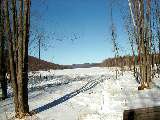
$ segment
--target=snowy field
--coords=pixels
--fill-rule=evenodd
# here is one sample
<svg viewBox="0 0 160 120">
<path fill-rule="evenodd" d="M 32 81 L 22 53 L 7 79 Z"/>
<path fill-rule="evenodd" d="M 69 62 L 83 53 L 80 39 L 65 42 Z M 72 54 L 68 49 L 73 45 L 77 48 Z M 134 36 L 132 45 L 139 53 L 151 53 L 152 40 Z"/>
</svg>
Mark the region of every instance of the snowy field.
<svg viewBox="0 0 160 120">
<path fill-rule="evenodd" d="M 148 90 L 140 91 L 137 90 L 138 84 L 130 71 L 125 71 L 123 76 L 119 74 L 118 79 L 116 79 L 115 74 L 115 68 L 101 68 L 95 67 L 97 68 L 80 68 L 76 69 L 56 70 L 33 72 L 29 73 L 29 102 L 30 110 L 36 114 L 33 116 L 28 118 L 28 120 L 122 120 L 123 116 L 123 111 L 127 109 L 136 108 L 155 106 L 160 106 L 160 79 L 156 77 L 153 82 L 152 89 Z M 6 101 L 0 102 L 1 105 L 0 110 L 0 120 L 13 119 L 14 113 L 14 109 L 12 101 L 12 97 L 10 97 Z M 9 92 L 10 96 L 12 96 L 12 91 L 9 87 Z"/>
</svg>

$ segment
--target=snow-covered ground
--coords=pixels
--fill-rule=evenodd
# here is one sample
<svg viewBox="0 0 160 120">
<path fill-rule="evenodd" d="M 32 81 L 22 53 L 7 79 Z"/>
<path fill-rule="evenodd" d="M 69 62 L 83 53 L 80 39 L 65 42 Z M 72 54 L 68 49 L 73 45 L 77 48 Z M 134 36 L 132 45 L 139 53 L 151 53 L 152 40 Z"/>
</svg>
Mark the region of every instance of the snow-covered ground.
<svg viewBox="0 0 160 120">
<path fill-rule="evenodd" d="M 115 74 L 115 68 L 101 68 L 95 67 L 97 68 L 80 68 L 76 69 L 56 70 L 33 72 L 29 73 L 29 79 L 30 77 L 29 86 L 29 102 L 30 110 L 37 114 L 27 119 L 36 120 L 122 120 L 123 116 L 123 111 L 126 109 L 146 107 L 153 106 L 160 106 L 160 79 L 156 78 L 153 82 L 153 88 L 148 90 L 140 91 L 137 90 L 138 84 L 130 71 L 126 71 L 123 76 L 119 74 L 118 79 L 116 79 Z M 12 101 L 12 97 L 5 100 L 7 101 L 0 102 L 1 105 L 0 110 L 0 120 L 11 119 L 14 115 L 14 109 Z M 10 94 L 12 94 L 10 87 L 9 89 Z"/>
</svg>

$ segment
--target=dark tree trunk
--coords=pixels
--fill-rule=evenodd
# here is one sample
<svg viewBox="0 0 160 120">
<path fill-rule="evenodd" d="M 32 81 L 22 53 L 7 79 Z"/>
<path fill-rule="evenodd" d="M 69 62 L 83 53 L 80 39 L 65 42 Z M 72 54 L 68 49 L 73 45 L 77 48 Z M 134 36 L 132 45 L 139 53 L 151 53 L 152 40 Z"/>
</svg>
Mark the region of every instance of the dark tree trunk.
<svg viewBox="0 0 160 120">
<path fill-rule="evenodd" d="M 13 43 L 11 34 L 10 23 L 9 15 L 8 6 L 8 0 L 4 0 L 4 5 L 5 5 L 4 7 L 5 13 L 6 29 L 5 28 L 6 32 L 6 37 L 8 41 L 9 51 L 9 61 L 10 67 L 11 79 L 13 90 L 14 97 L 15 111 L 17 117 L 19 114 L 19 112 L 18 107 L 19 109 L 18 100 L 18 90 L 17 85 L 18 87 L 17 82 L 16 73 L 16 69 L 14 61 L 14 56 L 13 47 Z"/>
<path fill-rule="evenodd" d="M 5 43 L 4 39 L 5 41 L 4 36 L 4 24 L 3 15 L 4 17 L 3 12 L 4 14 L 2 7 L 2 1 L 0 1 L 0 80 L 2 91 L 2 98 L 3 100 L 7 98 L 7 81 L 5 76 L 6 70 L 6 69 L 4 62 L 5 64 L 4 50 Z"/>
<path fill-rule="evenodd" d="M 25 97 L 24 101 L 25 109 L 28 113 L 29 112 L 28 99 L 28 49 L 29 37 L 30 21 L 30 0 L 24 0 L 24 33 L 23 44 L 24 42 L 23 48 L 24 52 L 23 50 L 23 71 L 24 85 L 24 90 L 23 88 L 24 95 L 24 99 Z"/>
</svg>

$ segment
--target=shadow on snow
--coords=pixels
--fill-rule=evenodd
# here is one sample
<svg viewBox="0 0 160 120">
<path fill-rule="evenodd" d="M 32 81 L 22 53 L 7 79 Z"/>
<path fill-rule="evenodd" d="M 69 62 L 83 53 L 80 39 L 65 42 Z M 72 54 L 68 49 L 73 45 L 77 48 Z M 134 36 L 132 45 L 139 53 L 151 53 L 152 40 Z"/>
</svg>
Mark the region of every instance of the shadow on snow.
<svg viewBox="0 0 160 120">
<path fill-rule="evenodd" d="M 54 100 L 54 101 L 42 106 L 35 109 L 31 111 L 31 113 L 35 113 L 36 114 L 44 111 L 60 104 L 66 101 L 82 92 L 84 92 L 90 89 L 91 89 L 97 85 L 100 81 L 99 81 L 93 80 L 95 81 L 90 81 L 85 85 L 79 89 L 77 90 L 75 90 L 75 91 L 65 95 L 62 97 L 56 100 Z"/>
</svg>

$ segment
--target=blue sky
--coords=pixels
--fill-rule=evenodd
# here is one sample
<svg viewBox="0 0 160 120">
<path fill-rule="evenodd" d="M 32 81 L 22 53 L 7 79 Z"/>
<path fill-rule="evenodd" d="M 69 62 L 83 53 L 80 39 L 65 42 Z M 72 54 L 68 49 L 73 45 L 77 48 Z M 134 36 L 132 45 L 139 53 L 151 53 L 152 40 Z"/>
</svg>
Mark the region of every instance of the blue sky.
<svg viewBox="0 0 160 120">
<path fill-rule="evenodd" d="M 111 24 L 110 19 L 110 0 L 42 0 L 33 0 L 32 5 L 31 12 L 35 14 L 39 17 L 37 20 L 34 20 L 34 24 L 37 24 L 41 30 L 45 32 L 50 38 L 47 37 L 44 42 L 50 45 L 46 50 L 42 49 L 41 58 L 45 60 L 53 62 L 59 64 L 70 64 L 89 63 L 102 62 L 106 58 L 114 56 L 111 38 L 110 37 L 111 35 L 109 29 Z M 121 52 L 125 55 L 129 51 L 126 46 L 129 44 L 127 38 L 123 25 L 122 15 L 119 5 L 115 5 L 113 11 L 114 21 L 116 25 L 117 29 L 118 38 L 117 39 L 121 48 Z M 38 56 L 38 51 L 36 50 L 33 52 L 31 52 L 31 55 Z M 73 41 L 71 40 L 75 38 L 74 33 L 76 36 L 78 38 Z M 127 3 L 127 0 L 121 0 L 125 3 Z M 63 41 L 59 41 L 60 38 Z M 126 5 L 128 4 L 124 4 L 124 6 Z"/>
</svg>

